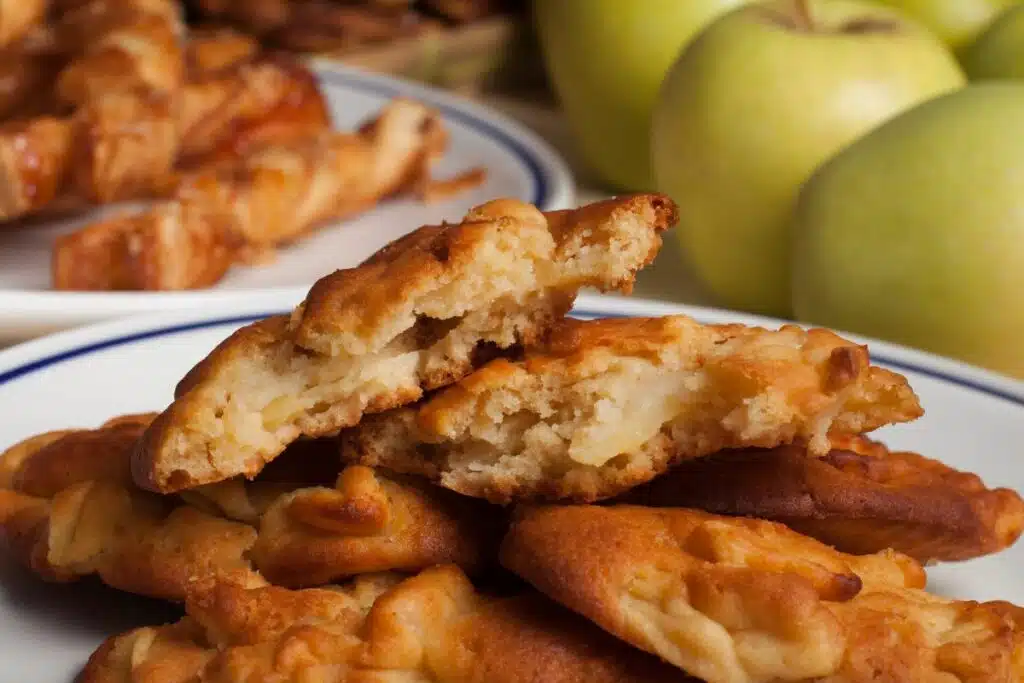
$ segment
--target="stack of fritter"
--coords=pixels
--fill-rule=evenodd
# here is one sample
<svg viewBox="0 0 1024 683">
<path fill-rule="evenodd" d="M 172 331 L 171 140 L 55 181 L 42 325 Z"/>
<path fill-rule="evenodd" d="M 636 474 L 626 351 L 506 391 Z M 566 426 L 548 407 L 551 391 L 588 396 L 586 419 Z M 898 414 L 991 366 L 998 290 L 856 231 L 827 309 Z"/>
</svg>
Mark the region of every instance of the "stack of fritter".
<svg viewBox="0 0 1024 683">
<path fill-rule="evenodd" d="M 291 315 L 262 320 L 231 335 L 181 381 L 174 402 L 160 415 L 123 416 L 97 429 L 44 434 L 13 446 L 0 459 L 0 524 L 10 551 L 47 581 L 69 581 L 92 573 L 118 589 L 185 603 L 184 619 L 111 637 L 88 661 L 82 683 L 317 682 L 685 681 L 969 682 L 1020 680 L 1024 673 L 1024 611 L 1007 603 L 974 603 L 927 594 L 922 562 L 965 559 L 1006 548 L 1022 533 L 1024 503 L 1013 491 L 986 489 L 977 477 L 910 453 L 891 453 L 865 433 L 922 415 L 917 398 L 902 376 L 871 364 L 865 349 L 827 331 L 703 324 L 685 317 L 580 321 L 566 318 L 580 287 L 629 291 L 635 274 L 655 256 L 676 209 L 665 196 L 639 195 L 549 214 L 519 202 L 500 199 L 472 210 L 460 224 L 422 227 L 363 263 L 320 280 Z"/>
</svg>

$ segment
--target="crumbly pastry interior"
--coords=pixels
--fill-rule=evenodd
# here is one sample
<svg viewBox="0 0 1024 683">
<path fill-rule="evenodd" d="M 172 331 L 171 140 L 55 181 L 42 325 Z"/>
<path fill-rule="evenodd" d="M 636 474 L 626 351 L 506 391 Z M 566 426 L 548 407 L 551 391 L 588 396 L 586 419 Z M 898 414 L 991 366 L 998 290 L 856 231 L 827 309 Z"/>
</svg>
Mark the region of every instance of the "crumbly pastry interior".
<svg viewBox="0 0 1024 683">
<path fill-rule="evenodd" d="M 671 224 L 672 208 L 660 197 L 649 195 L 616 200 L 581 210 L 545 215 L 528 205 L 510 200 L 495 201 L 472 210 L 461 224 L 422 228 L 391 245 L 359 267 L 321 279 L 290 319 L 273 318 L 242 329 L 219 347 L 182 381 L 175 401 L 148 432 L 136 462 L 136 482 L 148 488 L 169 492 L 239 474 L 252 475 L 300 435 L 324 435 L 358 422 L 362 415 L 415 401 L 425 391 L 454 381 L 470 371 L 479 353 L 537 340 L 571 305 L 577 290 L 584 285 L 608 289 L 630 287 L 634 273 L 653 257 L 660 245 L 659 232 Z"/>
<path fill-rule="evenodd" d="M 545 345 L 529 351 L 521 362 L 498 359 L 418 406 L 372 417 L 343 438 L 345 456 L 364 463 L 432 476 L 450 489 L 504 503 L 531 497 L 588 501 L 611 496 L 652 478 L 675 462 L 734 447 L 772 447 L 797 441 L 806 442 L 814 455 L 827 450 L 829 433 L 861 432 L 919 416 L 917 398 L 899 375 L 871 365 L 864 350 L 828 332 L 788 327 L 778 330 L 703 325 L 681 315 L 659 318 L 561 322 Z"/>
</svg>

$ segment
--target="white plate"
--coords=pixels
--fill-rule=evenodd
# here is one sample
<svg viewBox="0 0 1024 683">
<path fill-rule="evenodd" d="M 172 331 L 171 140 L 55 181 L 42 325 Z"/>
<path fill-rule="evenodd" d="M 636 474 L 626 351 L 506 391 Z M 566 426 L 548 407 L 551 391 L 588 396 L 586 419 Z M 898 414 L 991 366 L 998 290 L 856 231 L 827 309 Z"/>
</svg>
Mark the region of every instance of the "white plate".
<svg viewBox="0 0 1024 683">
<path fill-rule="evenodd" d="M 566 164 L 546 143 L 519 125 L 489 109 L 429 87 L 339 66 L 316 66 L 337 127 L 348 130 L 377 111 L 394 96 L 414 97 L 440 109 L 451 140 L 449 151 L 436 167 L 440 178 L 480 165 L 488 170 L 484 185 L 442 202 L 426 204 L 409 199 L 389 201 L 362 216 L 327 227 L 280 253 L 276 262 L 263 267 L 234 267 L 224 280 L 208 290 L 170 293 L 71 293 L 50 291 L 50 254 L 53 237 L 83 224 L 83 220 L 67 221 L 25 230 L 0 230 L 0 342 L 26 339 L 46 332 L 125 315 L 175 310 L 192 310 L 205 305 L 232 305 L 288 287 L 307 289 L 314 281 L 336 268 L 354 265 L 392 239 L 425 223 L 459 219 L 469 207 L 500 196 L 518 197 L 546 209 L 566 208 L 573 203 L 573 184 Z"/>
<path fill-rule="evenodd" d="M 245 321 L 290 309 L 299 297 L 284 293 L 256 298 L 211 314 L 175 313 L 110 322 L 49 337 L 0 352 L 0 449 L 31 434 L 69 426 L 91 427 L 116 414 L 160 409 L 170 400 L 175 382 L 216 344 Z M 1024 440 L 1024 385 L 967 366 L 879 342 L 869 342 L 875 360 L 905 373 L 920 396 L 927 415 L 914 424 L 888 428 L 879 432 L 892 446 L 912 449 L 981 474 L 988 484 L 1024 489 L 1024 466 L 1014 452 Z M 175 617 L 173 609 L 86 582 L 67 586 L 45 585 L 0 555 L 0 681 L 69 683 L 89 654 L 106 635 L 128 628 Z M 932 590 L 972 599 L 1008 599 L 1024 605 L 1024 585 L 1017 574 L 1024 561 L 1024 544 L 1001 554 L 965 563 L 942 565 L 929 570 Z M 581 297 L 576 309 L 579 316 L 658 315 L 679 311 L 709 322 L 738 321 L 777 326 L 777 322 L 708 309 L 681 307 L 613 297 Z"/>
</svg>

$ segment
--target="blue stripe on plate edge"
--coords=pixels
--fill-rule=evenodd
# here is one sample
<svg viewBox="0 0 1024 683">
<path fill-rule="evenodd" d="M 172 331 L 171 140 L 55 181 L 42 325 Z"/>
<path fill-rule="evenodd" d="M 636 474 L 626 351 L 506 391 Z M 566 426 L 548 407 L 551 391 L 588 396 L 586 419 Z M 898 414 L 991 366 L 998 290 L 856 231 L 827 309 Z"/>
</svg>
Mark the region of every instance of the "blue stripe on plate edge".
<svg viewBox="0 0 1024 683">
<path fill-rule="evenodd" d="M 522 162 L 529 172 L 533 183 L 533 198 L 530 203 L 539 206 L 545 206 L 550 199 L 550 189 L 548 179 L 540 164 L 532 152 L 519 140 L 502 129 L 485 120 L 474 115 L 438 101 L 427 94 L 417 97 L 441 111 L 444 117 L 458 122 L 495 140 L 507 149 Z M 383 82 L 373 82 L 365 80 L 356 75 L 349 75 L 328 69 L 317 70 L 318 76 L 326 82 L 391 98 L 405 94 L 401 89 Z"/>
<path fill-rule="evenodd" d="M 124 335 L 84 345 L 46 356 L 0 373 L 0 386 L 30 374 L 65 361 L 107 349 L 159 337 L 226 325 L 240 325 L 286 312 L 279 312 L 220 318 L 176 325 Z M 1024 407 L 1024 399 L 986 384 L 923 366 L 887 358 L 884 354 L 872 353 L 872 359 L 888 367 L 924 375 L 1019 405 Z M 575 309 L 571 314 L 578 318 L 627 317 L 622 314 L 611 314 Z"/>
</svg>

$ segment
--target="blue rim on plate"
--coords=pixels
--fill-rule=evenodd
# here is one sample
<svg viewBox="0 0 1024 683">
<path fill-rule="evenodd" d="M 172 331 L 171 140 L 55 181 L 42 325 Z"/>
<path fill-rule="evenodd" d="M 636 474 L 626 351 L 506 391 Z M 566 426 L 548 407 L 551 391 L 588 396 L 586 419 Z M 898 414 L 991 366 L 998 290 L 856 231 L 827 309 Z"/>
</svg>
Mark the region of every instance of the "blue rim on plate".
<svg viewBox="0 0 1024 683">
<path fill-rule="evenodd" d="M 150 339 L 227 325 L 242 325 L 275 315 L 288 314 L 287 310 L 265 312 L 213 318 L 158 327 L 139 332 L 119 335 L 99 341 L 81 345 L 19 364 L 0 373 L 0 387 L 25 376 L 63 362 L 93 353 Z M 969 378 L 920 363 L 897 359 L 884 352 L 871 351 L 872 360 L 888 367 L 920 374 L 974 391 L 1024 407 L 1024 392 L 1014 393 L 989 384 L 983 381 Z M 581 318 L 626 317 L 625 313 L 602 311 L 584 305 L 573 309 L 571 315 Z M 743 314 L 735 314 L 739 318 Z"/>
</svg>

